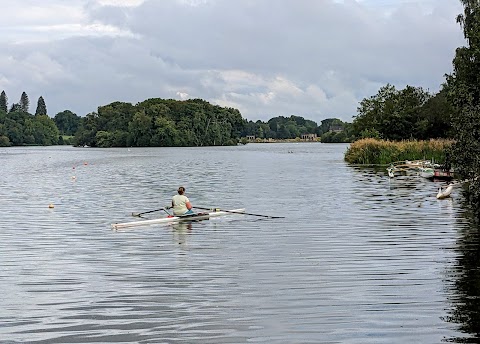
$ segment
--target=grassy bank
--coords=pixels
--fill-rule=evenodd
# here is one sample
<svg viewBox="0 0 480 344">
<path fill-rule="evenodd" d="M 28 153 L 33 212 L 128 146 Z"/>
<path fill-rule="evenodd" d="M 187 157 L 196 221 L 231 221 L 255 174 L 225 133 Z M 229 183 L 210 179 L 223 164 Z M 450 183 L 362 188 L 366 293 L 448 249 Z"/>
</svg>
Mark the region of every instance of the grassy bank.
<svg viewBox="0 0 480 344">
<path fill-rule="evenodd" d="M 450 140 L 441 139 L 424 141 L 403 141 L 397 142 L 381 140 L 370 138 L 354 141 L 347 150 L 345 154 L 345 160 L 350 163 L 357 164 L 388 164 L 395 161 L 414 160 L 432 160 L 437 163 L 443 163 L 445 160 L 445 155 L 446 149 L 454 142 Z"/>
</svg>

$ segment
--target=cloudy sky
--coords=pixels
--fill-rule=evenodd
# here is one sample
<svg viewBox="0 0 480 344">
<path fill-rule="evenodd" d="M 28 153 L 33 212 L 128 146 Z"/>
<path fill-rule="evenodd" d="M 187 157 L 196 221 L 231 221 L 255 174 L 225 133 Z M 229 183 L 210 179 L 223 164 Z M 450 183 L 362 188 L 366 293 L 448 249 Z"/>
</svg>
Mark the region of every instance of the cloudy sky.
<svg viewBox="0 0 480 344">
<path fill-rule="evenodd" d="M 454 18 L 463 11 L 459 0 L 44 0 L 3 0 L 0 21 L 0 90 L 5 90 L 10 104 L 18 102 L 24 90 L 30 98 L 30 112 L 34 113 L 39 95 L 44 97 L 50 117 L 66 109 L 82 116 L 114 101 L 137 102 L 150 98 L 169 98 L 178 99 L 201 98 L 218 105 L 237 108 L 249 120 L 267 120 L 273 117 L 296 115 L 316 121 L 334 117 L 351 122 L 360 100 L 376 94 L 380 87 L 390 83 L 401 89 L 407 85 L 418 86 L 436 93 L 444 80 L 444 74 L 451 72 L 455 49 L 465 44 L 461 29 Z"/>
</svg>

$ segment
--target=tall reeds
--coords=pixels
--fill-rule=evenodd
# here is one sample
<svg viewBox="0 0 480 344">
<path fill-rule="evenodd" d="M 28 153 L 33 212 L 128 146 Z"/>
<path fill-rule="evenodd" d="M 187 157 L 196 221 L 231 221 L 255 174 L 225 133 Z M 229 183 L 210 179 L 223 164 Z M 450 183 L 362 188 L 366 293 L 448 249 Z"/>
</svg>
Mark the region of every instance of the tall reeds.
<svg viewBox="0 0 480 344">
<path fill-rule="evenodd" d="M 345 154 L 345 160 L 350 163 L 357 164 L 368 164 L 372 165 L 377 164 L 385 165 L 396 161 L 415 160 L 429 160 L 441 164 L 445 161 L 445 153 L 447 148 L 452 145 L 453 140 L 440 139 L 424 141 L 399 141 L 399 142 L 380 140 L 371 138 L 366 138 L 354 142 L 350 145 Z"/>
</svg>

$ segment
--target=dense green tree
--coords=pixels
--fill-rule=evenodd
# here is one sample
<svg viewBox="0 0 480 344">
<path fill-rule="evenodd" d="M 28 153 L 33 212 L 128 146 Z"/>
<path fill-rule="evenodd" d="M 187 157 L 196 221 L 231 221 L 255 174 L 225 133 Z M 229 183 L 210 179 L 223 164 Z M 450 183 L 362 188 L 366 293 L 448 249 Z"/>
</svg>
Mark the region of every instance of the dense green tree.
<svg viewBox="0 0 480 344">
<path fill-rule="evenodd" d="M 3 90 L 0 95 L 0 111 L 4 111 L 2 112 L 7 113 L 8 107 L 8 99 L 4 90 Z"/>
<path fill-rule="evenodd" d="M 98 118 L 98 114 L 96 112 L 92 112 L 83 117 L 81 121 L 78 129 L 75 133 L 75 145 L 79 146 L 83 146 L 87 145 L 89 146 L 96 147 L 96 133 L 98 132 L 96 123 Z"/>
<path fill-rule="evenodd" d="M 53 145 L 57 144 L 58 140 L 59 132 L 56 126 L 54 121 L 47 115 L 38 115 L 33 118 L 35 130 L 35 144 L 46 145 Z"/>
<path fill-rule="evenodd" d="M 45 102 L 42 96 L 40 96 L 37 102 L 37 106 L 36 110 L 35 115 L 47 115 L 47 110 Z"/>
<path fill-rule="evenodd" d="M 449 340 L 456 343 L 472 343 L 479 342 L 480 334 L 480 297 L 479 251 L 478 250 L 480 211 L 480 180 L 479 176 L 480 166 L 480 0 L 461 0 L 465 12 L 457 17 L 457 22 L 461 25 L 466 41 L 466 46 L 457 48 L 453 63 L 453 73 L 448 75 L 445 87 L 450 102 L 454 105 L 456 113 L 452 120 L 455 143 L 448 155 L 448 163 L 454 166 L 455 170 L 461 178 L 470 179 L 469 183 L 463 184 L 467 203 L 465 210 L 461 214 L 470 214 L 465 222 L 471 225 L 462 230 L 457 241 L 458 251 L 457 263 L 455 267 L 453 284 L 456 294 L 452 296 L 452 309 L 447 320 L 459 324 L 459 328 L 464 335 Z"/>
<path fill-rule="evenodd" d="M 25 112 L 29 112 L 29 106 L 30 104 L 28 94 L 27 96 L 26 92 L 22 92 L 22 93 L 19 104 L 21 109 Z"/>
<path fill-rule="evenodd" d="M 132 120 L 129 124 L 129 132 L 132 136 L 131 144 L 132 146 L 145 147 L 150 146 L 150 142 L 152 137 L 152 126 L 153 122 L 152 117 L 148 116 L 142 110 L 141 112 L 137 112 L 134 116 Z"/>
<path fill-rule="evenodd" d="M 56 114 L 54 118 L 54 121 L 59 131 L 63 135 L 74 135 L 77 131 L 79 127 L 81 121 L 81 117 L 75 114 L 69 110 L 65 110 Z"/>
<path fill-rule="evenodd" d="M 339 129 L 344 129 L 346 124 L 339 119 L 335 118 L 327 118 L 329 119 L 322 120 L 320 125 L 317 127 L 315 131 L 319 137 L 326 133 L 327 133 L 338 128 Z"/>
<path fill-rule="evenodd" d="M 416 139 L 421 139 L 423 140 L 431 138 L 449 138 L 453 137 L 452 120 L 456 115 L 455 109 L 447 98 L 447 93 L 445 89 L 442 90 L 426 101 L 419 111 L 418 116 L 414 122 L 413 132 Z"/>
<path fill-rule="evenodd" d="M 443 92 L 433 96 L 419 87 L 406 86 L 404 90 L 398 90 L 393 86 L 388 84 L 380 88 L 379 92 L 374 96 L 362 100 L 357 110 L 358 114 L 354 119 L 353 124 L 353 133 L 355 137 L 360 138 L 372 134 L 377 135 L 384 139 L 395 140 L 436 138 L 440 135 L 447 135 L 451 130 L 451 126 L 448 120 L 454 111 L 451 107 L 445 106 L 442 110 L 438 107 L 446 105 L 445 96 Z"/>
<path fill-rule="evenodd" d="M 471 202 L 480 212 L 480 180 L 478 176 L 480 169 L 480 0 L 461 0 L 465 12 L 457 17 L 457 22 L 461 25 L 467 45 L 457 48 L 453 63 L 453 73 L 447 76 L 446 89 L 450 100 L 456 109 L 457 113 L 452 119 L 456 142 L 449 155 L 450 160 L 462 177 L 474 180 L 469 185 L 467 196 Z"/>
</svg>

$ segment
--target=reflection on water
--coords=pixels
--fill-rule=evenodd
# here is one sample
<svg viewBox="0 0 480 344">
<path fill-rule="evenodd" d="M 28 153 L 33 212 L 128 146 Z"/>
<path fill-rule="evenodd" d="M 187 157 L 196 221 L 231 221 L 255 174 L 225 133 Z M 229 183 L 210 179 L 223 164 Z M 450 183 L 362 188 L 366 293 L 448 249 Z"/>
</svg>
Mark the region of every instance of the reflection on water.
<svg viewBox="0 0 480 344">
<path fill-rule="evenodd" d="M 460 225 L 459 237 L 455 249 L 458 255 L 453 264 L 449 266 L 448 273 L 445 283 L 449 291 L 449 299 L 451 306 L 445 319 L 450 322 L 459 324 L 462 335 L 458 335 L 450 339 L 451 342 L 460 343 L 478 343 L 480 339 L 480 244 L 479 221 L 478 216 L 469 211 L 462 212 L 463 216 L 457 219 Z"/>
<path fill-rule="evenodd" d="M 178 222 L 180 223 L 175 223 L 171 224 L 174 240 L 176 242 L 180 245 L 184 247 L 188 246 L 187 245 L 187 242 L 188 236 L 192 230 L 192 222 Z"/>
<path fill-rule="evenodd" d="M 435 198 L 439 184 L 411 175 L 388 178 L 385 170 L 347 166 L 343 161 L 346 144 L 251 144 L 235 147 L 116 149 L 89 149 L 66 147 L 38 147 L 1 149 L 0 254 L 2 261 L 0 269 L 0 343 L 252 343 L 438 343 L 443 341 L 474 342 L 479 339 L 478 270 L 479 246 L 478 227 L 465 210 L 459 190 L 455 190 L 452 198 L 440 201 Z M 111 231 L 111 223 L 138 220 L 130 215 L 167 206 L 179 185 L 184 185 L 194 205 L 225 209 L 245 207 L 247 212 L 286 217 L 282 219 L 266 219 L 239 214 L 202 221 L 142 227 L 124 231 Z M 160 213 L 148 213 L 145 218 L 166 216 Z M 185 171 L 179 176 L 171 171 Z"/>
</svg>

